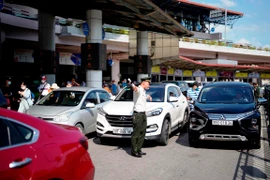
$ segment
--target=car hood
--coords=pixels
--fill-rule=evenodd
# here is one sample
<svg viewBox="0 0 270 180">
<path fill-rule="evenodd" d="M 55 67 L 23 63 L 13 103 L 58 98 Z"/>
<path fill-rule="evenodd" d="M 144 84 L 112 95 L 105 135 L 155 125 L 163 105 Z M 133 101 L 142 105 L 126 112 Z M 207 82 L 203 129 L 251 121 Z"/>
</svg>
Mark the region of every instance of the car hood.
<svg viewBox="0 0 270 180">
<path fill-rule="evenodd" d="M 194 108 L 196 110 L 202 111 L 206 113 L 217 113 L 232 114 L 243 113 L 251 111 L 255 109 L 255 103 L 243 104 L 208 104 L 196 102 Z"/>
<path fill-rule="evenodd" d="M 74 108 L 75 107 L 71 107 L 61 106 L 62 107 L 56 106 L 45 106 L 39 105 L 35 105 L 31 107 L 30 107 L 28 111 L 27 110 L 27 114 L 29 114 L 35 116 L 42 116 L 40 117 L 47 116 L 55 116 L 62 113 L 66 111 L 68 111 Z"/>
<path fill-rule="evenodd" d="M 133 101 L 122 101 L 124 102 L 118 101 L 112 101 L 103 106 L 103 110 L 108 114 L 113 115 L 132 115 L 133 113 L 133 108 L 134 104 Z M 153 102 L 148 102 L 147 101 L 146 106 L 147 111 L 150 111 L 155 109 L 158 108 L 162 107 L 164 104 L 165 103 Z"/>
</svg>

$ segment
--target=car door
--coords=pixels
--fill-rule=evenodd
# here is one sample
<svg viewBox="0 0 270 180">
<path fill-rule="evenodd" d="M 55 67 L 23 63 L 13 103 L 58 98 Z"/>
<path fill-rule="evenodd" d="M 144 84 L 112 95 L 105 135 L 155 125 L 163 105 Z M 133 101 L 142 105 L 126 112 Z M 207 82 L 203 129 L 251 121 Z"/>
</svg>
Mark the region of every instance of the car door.
<svg viewBox="0 0 270 180">
<path fill-rule="evenodd" d="M 35 166 L 37 165 L 36 160 L 36 156 L 35 149 L 31 146 L 31 142 L 35 143 L 36 137 L 34 134 L 34 130 L 27 126 L 13 120 L 7 119 L 4 117 L 0 117 L 0 163 L 0 179 L 14 179 L 27 180 L 31 178 L 35 170 Z"/>
<path fill-rule="evenodd" d="M 180 111 L 179 105 L 180 107 L 180 101 L 179 97 L 180 95 L 178 91 L 177 92 L 177 87 L 173 86 L 169 86 L 167 92 L 168 100 L 170 97 L 170 93 L 173 93 L 172 97 L 173 96 L 178 98 L 178 101 L 176 102 L 168 102 L 170 106 L 169 110 L 172 120 L 171 118 L 172 122 L 171 120 L 172 124 L 172 128 L 173 127 L 177 125 L 179 120 L 180 113 L 179 109 Z"/>
<path fill-rule="evenodd" d="M 97 107 L 92 108 L 87 108 L 85 107 L 88 102 L 95 104 L 97 106 L 98 104 L 98 99 L 97 90 L 92 90 L 87 94 L 85 100 L 84 98 L 83 103 L 80 111 L 80 115 L 82 122 L 84 125 L 84 133 L 90 133 L 95 131 L 95 127 L 97 115 Z"/>
</svg>

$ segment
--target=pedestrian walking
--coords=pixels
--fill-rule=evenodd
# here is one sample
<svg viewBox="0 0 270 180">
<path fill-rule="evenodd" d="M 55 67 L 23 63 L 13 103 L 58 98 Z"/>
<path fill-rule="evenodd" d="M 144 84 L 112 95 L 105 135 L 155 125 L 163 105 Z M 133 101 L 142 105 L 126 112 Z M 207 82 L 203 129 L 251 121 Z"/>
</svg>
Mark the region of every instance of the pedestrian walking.
<svg viewBox="0 0 270 180">
<path fill-rule="evenodd" d="M 18 112 L 25 113 L 26 113 L 26 112 L 33 104 L 33 102 L 31 98 L 31 90 L 27 88 L 26 84 L 23 81 L 21 84 L 21 91 L 18 91 L 18 93 L 20 96 L 20 100 Z"/>
<path fill-rule="evenodd" d="M 134 93 L 135 91 L 133 100 L 134 102 L 133 125 L 133 130 L 131 138 L 131 155 L 137 157 L 142 157 L 142 155 L 146 155 L 146 153 L 142 152 L 141 149 L 143 145 L 146 131 L 147 124 L 146 109 L 146 103 L 147 99 L 151 101 L 153 101 L 152 100 L 151 96 L 146 94 L 146 90 L 149 89 L 150 83 L 151 78 L 147 77 L 146 78 L 142 78 L 141 81 L 140 85 L 138 87 L 133 84 L 131 84 Z"/>
<path fill-rule="evenodd" d="M 253 84 L 254 96 L 257 103 L 258 101 L 258 100 L 261 96 L 260 91 L 260 87 L 259 89 L 258 83 L 254 82 L 251 84 Z"/>
</svg>

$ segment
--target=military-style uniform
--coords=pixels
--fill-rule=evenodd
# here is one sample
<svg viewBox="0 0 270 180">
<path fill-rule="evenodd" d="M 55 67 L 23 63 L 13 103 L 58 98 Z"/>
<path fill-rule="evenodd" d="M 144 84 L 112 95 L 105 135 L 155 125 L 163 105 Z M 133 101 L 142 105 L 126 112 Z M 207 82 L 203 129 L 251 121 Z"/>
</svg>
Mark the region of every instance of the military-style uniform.
<svg viewBox="0 0 270 180">
<path fill-rule="evenodd" d="M 145 114 L 146 109 L 146 105 L 147 97 L 145 89 L 139 85 L 136 92 L 134 92 L 134 99 L 133 97 L 134 105 L 133 124 L 133 132 L 131 138 L 131 151 L 132 155 L 137 156 L 143 155 L 142 154 L 141 149 L 143 145 L 146 132 L 147 121 L 146 112 Z M 145 78 L 141 80 L 144 81 L 149 81 L 150 83 L 150 78 Z"/>
</svg>

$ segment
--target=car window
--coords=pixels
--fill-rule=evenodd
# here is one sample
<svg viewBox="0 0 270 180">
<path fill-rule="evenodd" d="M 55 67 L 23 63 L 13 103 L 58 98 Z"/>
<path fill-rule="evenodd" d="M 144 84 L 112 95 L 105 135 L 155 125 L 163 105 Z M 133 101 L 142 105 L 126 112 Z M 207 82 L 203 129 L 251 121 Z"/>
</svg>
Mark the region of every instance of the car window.
<svg viewBox="0 0 270 180">
<path fill-rule="evenodd" d="M 11 121 L 5 120 L 7 119 L 0 118 L 0 148 L 10 146 L 27 142 L 31 141 L 33 136 L 33 130 L 20 124 Z"/>
<path fill-rule="evenodd" d="M 238 86 L 232 87 L 222 86 L 219 86 L 215 87 L 206 87 L 202 89 L 201 93 L 199 98 L 198 98 L 200 102 L 207 103 L 251 103 L 254 101 L 252 93 L 252 89 L 249 87 Z"/>
<path fill-rule="evenodd" d="M 180 93 L 176 87 L 171 86 L 171 87 L 168 88 L 168 97 L 172 96 L 175 97 L 179 97 L 180 95 Z"/>
<path fill-rule="evenodd" d="M 76 106 L 80 103 L 83 96 L 84 96 L 85 92 L 77 91 L 52 91 L 52 92 L 48 94 L 45 98 L 40 101 L 37 105 L 54 106 Z"/>
<path fill-rule="evenodd" d="M 91 103 L 98 104 L 97 93 L 96 95 L 97 91 L 93 91 L 89 92 L 89 93 L 86 98 L 85 101 L 87 101 Z"/>
<path fill-rule="evenodd" d="M 98 95 L 99 95 L 100 103 L 102 103 L 110 100 L 110 95 L 105 91 L 97 91 Z"/>
<path fill-rule="evenodd" d="M 155 87 L 151 86 L 150 87 L 147 91 L 146 89 L 146 94 L 151 96 L 152 97 L 152 101 L 150 102 L 164 102 L 164 100 L 165 88 L 163 86 L 159 87 L 160 86 Z"/>
</svg>

